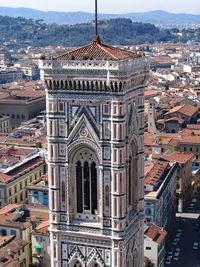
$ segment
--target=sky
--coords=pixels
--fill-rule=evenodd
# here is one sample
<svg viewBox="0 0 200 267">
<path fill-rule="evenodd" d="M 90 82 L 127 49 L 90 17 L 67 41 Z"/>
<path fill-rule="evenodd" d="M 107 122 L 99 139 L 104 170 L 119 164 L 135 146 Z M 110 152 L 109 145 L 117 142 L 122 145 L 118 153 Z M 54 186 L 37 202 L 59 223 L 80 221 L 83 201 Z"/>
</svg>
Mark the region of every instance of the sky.
<svg viewBox="0 0 200 267">
<path fill-rule="evenodd" d="M 142 12 L 156 10 L 162 10 L 174 13 L 200 14 L 200 0 L 120 0 L 98 0 L 98 13 L 107 13 L 116 14 L 132 12 Z M 45 11 L 61 11 L 68 12 L 75 11 L 94 12 L 94 4 L 95 0 L 42 0 L 0 0 L 0 7 L 4 6 L 11 7 L 25 7 L 32 8 Z"/>
</svg>

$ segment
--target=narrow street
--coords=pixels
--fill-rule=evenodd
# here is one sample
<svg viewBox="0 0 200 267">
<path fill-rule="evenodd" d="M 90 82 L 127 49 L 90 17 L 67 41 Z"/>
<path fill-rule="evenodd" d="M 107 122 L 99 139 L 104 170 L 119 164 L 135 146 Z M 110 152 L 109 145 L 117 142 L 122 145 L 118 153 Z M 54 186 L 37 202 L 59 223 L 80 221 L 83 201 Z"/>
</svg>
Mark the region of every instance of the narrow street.
<svg viewBox="0 0 200 267">
<path fill-rule="evenodd" d="M 197 219 L 199 215 L 200 207 L 200 200 L 198 200 L 193 209 L 186 208 L 184 213 L 176 213 L 176 224 L 173 233 L 170 238 L 170 244 L 166 252 L 166 259 L 169 252 L 172 252 L 172 258 L 170 262 L 165 261 L 165 266 L 175 267 L 179 266 L 184 267 L 200 267 L 200 225 L 197 224 Z M 177 244 L 172 244 L 178 232 L 182 232 L 179 238 L 181 239 L 177 241 Z M 194 249 L 193 246 L 194 242 L 198 242 L 198 249 Z M 180 251 L 178 258 L 175 258 L 175 252 Z"/>
</svg>

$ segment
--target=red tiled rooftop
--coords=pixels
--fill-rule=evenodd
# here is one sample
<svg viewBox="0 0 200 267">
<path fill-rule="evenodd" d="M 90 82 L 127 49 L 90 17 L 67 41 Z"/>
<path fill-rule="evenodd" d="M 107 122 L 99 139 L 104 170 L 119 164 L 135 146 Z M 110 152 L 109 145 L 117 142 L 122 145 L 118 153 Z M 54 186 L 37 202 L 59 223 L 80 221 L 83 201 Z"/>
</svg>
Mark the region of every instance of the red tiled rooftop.
<svg viewBox="0 0 200 267">
<path fill-rule="evenodd" d="M 165 238 L 167 234 L 167 232 L 163 229 L 157 226 L 152 223 L 148 222 L 147 224 L 148 228 L 146 230 L 145 228 L 144 235 L 145 235 L 154 241 L 160 244 Z"/>
<path fill-rule="evenodd" d="M 184 138 L 180 139 L 180 143 L 185 144 L 183 143 L 189 144 L 187 143 L 192 144 L 200 144 L 200 135 L 199 137 L 193 136 L 195 137 L 190 136 L 192 137 L 182 137 Z"/>
<path fill-rule="evenodd" d="M 7 147 L 0 149 L 0 154 L 3 155 L 13 156 L 14 154 L 15 156 L 22 155 L 27 155 L 35 151 L 35 149 L 32 149 L 28 148 L 30 149 L 26 148 L 28 149 L 20 148 L 16 148 Z"/>
<path fill-rule="evenodd" d="M 173 122 L 176 123 L 182 124 L 186 121 L 184 119 L 177 117 L 173 117 L 171 118 L 170 118 L 166 120 L 165 119 L 165 123 Z"/>
<path fill-rule="evenodd" d="M 98 42 L 93 42 L 89 44 L 74 50 L 66 53 L 55 58 L 57 60 L 82 60 L 86 59 L 91 60 L 89 59 L 96 60 L 113 60 L 113 61 L 126 59 L 131 58 L 141 57 L 141 55 L 139 54 L 124 50 L 110 46 L 102 44 Z"/>
<path fill-rule="evenodd" d="M 200 124 L 187 124 L 186 126 L 188 129 L 195 130 L 200 130 Z"/>
<path fill-rule="evenodd" d="M 148 172 L 146 169 L 147 168 L 149 167 L 147 166 L 146 165 L 145 170 L 144 173 L 146 174 L 144 179 L 144 183 L 154 186 L 157 182 L 168 165 L 168 162 L 158 160 L 154 162 L 153 161 L 153 165 Z"/>
<path fill-rule="evenodd" d="M 0 182 L 1 184 L 8 183 L 8 182 L 13 180 L 12 176 L 10 176 L 6 174 L 5 174 L 2 172 L 0 172 Z"/>
<path fill-rule="evenodd" d="M 186 154 L 176 151 L 171 154 L 163 154 L 162 157 L 167 160 L 171 161 L 175 161 L 179 163 L 185 163 L 193 158 L 194 155 L 192 154 Z"/>
<path fill-rule="evenodd" d="M 44 159 L 42 159 L 42 158 L 38 156 L 39 157 L 37 157 L 18 167 L 17 167 L 9 172 L 8 171 L 8 175 L 13 176 L 25 173 L 25 171 L 30 170 L 28 169 L 36 167 L 38 166 L 43 163 L 44 163 Z"/>
<path fill-rule="evenodd" d="M 37 226 L 32 232 L 35 233 L 42 235 L 49 235 L 49 233 L 48 229 L 50 225 L 50 224 L 49 220 L 45 221 L 44 221 Z"/>
<path fill-rule="evenodd" d="M 166 115 L 171 114 L 177 112 L 183 114 L 187 116 L 191 116 L 195 114 L 198 110 L 197 107 L 195 107 L 191 105 L 187 104 L 182 104 L 184 105 L 177 106 L 173 108 L 166 113 L 164 114 Z"/>
</svg>

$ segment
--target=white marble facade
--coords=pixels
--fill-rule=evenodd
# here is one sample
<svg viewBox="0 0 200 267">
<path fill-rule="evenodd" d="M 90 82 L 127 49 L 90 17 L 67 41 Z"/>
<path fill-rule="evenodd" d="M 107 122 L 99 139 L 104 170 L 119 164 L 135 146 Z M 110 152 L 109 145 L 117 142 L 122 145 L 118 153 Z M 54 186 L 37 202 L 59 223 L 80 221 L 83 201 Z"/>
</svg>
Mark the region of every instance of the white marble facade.
<svg viewBox="0 0 200 267">
<path fill-rule="evenodd" d="M 144 88 L 148 78 L 148 65 L 145 56 L 138 56 L 115 61 L 95 60 L 68 60 L 44 59 L 39 62 L 43 78 L 46 83 L 48 146 L 49 196 L 50 202 L 50 225 L 51 247 L 52 252 L 51 259 L 51 266 L 75 267 L 82 266 L 94 267 L 99 266 L 126 266 L 143 267 L 143 207 L 144 203 L 143 186 L 144 148 L 143 136 L 144 132 Z"/>
</svg>

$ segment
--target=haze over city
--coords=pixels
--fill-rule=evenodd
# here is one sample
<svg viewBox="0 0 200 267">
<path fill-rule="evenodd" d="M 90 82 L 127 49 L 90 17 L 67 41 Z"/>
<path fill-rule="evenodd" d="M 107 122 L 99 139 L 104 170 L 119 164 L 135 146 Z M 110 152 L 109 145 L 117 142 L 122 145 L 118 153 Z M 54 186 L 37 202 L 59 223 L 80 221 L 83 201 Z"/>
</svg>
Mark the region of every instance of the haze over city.
<svg viewBox="0 0 200 267">
<path fill-rule="evenodd" d="M 101 13 L 119 13 L 138 12 L 142 12 L 156 10 L 163 10 L 174 13 L 182 13 L 199 14 L 200 3 L 199 0 L 195 0 L 187 1 L 186 0 L 180 1 L 181 0 L 176 1 L 170 0 L 166 1 L 156 0 L 139 0 L 131 1 L 133 0 L 116 1 L 112 0 L 108 1 L 104 0 L 100 0 L 102 1 L 98 1 L 99 11 Z M 48 10 L 56 11 L 60 11 L 67 12 L 76 11 L 93 12 L 94 8 L 93 9 L 94 5 L 91 0 L 87 0 L 65 1 L 66 0 L 51 1 L 45 0 L 41 1 L 37 0 L 33 1 L 29 0 L 20 0 L 16 1 L 10 0 L 0 0 L 0 6 L 13 7 L 23 7 L 37 9 L 45 11 L 50 11 Z"/>
</svg>

